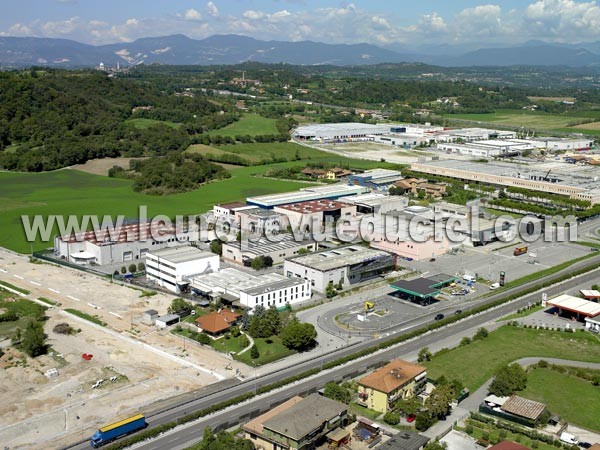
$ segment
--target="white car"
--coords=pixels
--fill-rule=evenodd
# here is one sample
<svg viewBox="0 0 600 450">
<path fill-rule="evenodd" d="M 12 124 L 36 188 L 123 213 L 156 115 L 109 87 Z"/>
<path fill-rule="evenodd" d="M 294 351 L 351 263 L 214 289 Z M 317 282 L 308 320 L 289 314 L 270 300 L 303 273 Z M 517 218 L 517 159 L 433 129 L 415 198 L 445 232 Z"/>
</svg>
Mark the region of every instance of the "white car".
<svg viewBox="0 0 600 450">
<path fill-rule="evenodd" d="M 466 281 L 476 281 L 476 277 L 472 275 L 465 274 L 462 278 Z"/>
<path fill-rule="evenodd" d="M 500 287 L 500 283 L 496 282 L 490 285 L 490 290 L 495 290 L 499 288 Z"/>
</svg>

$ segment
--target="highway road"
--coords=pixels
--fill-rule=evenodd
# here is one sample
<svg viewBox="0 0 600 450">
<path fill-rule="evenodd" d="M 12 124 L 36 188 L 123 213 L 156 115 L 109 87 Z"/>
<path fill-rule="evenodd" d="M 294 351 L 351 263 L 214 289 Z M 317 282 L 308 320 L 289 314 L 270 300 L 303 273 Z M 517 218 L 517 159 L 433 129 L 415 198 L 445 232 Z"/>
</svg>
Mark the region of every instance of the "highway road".
<svg viewBox="0 0 600 450">
<path fill-rule="evenodd" d="M 271 393 L 253 399 L 224 411 L 219 412 L 195 422 L 193 425 L 181 427 L 156 439 L 134 446 L 146 450 L 184 448 L 201 439 L 203 429 L 207 426 L 214 428 L 227 428 L 246 421 L 294 395 L 313 392 L 321 387 L 328 381 L 352 378 L 394 358 L 417 351 L 421 348 L 452 337 L 508 314 L 523 306 L 540 300 L 540 293 L 534 293 L 523 297 L 518 300 L 429 333 L 415 339 L 357 361 L 335 368 Z M 222 389 L 202 397 L 174 407 L 154 415 L 149 415 L 149 425 L 153 426 L 172 421 L 186 414 L 226 400 L 263 386 L 310 369 L 320 367 L 324 363 L 354 353 L 359 350 L 375 345 L 372 339 L 330 353 L 303 363 Z M 574 287 L 585 286 L 598 282 L 598 271 L 593 271 L 543 290 L 550 296 L 556 295 Z M 548 278 L 555 278 L 566 272 L 571 272 L 581 266 L 593 263 L 600 263 L 600 255 L 574 265 Z M 488 302 L 496 299 L 524 289 L 526 285 L 487 297 Z M 430 314 L 421 318 L 408 327 L 412 328 L 434 321 Z M 88 448 L 86 443 L 71 447 L 78 449 Z M 395 334 L 399 330 L 389 330 L 389 336 Z M 385 340 L 384 335 L 379 340 Z"/>
</svg>

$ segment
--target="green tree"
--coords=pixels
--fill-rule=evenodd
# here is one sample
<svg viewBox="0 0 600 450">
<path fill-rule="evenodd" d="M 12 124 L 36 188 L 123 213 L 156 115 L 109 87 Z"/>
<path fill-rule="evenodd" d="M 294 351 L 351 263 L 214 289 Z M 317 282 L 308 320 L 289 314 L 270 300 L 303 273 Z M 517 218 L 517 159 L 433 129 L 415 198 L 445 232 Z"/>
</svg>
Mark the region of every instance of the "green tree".
<svg viewBox="0 0 600 450">
<path fill-rule="evenodd" d="M 432 357 L 432 354 L 427 347 L 423 347 L 425 348 L 421 348 L 418 354 L 418 362 L 421 362 L 430 361 Z"/>
<path fill-rule="evenodd" d="M 479 328 L 476 333 L 473 337 L 473 340 L 481 340 L 487 338 L 487 337 L 489 334 L 488 330 L 487 329 L 482 327 L 483 328 Z"/>
<path fill-rule="evenodd" d="M 255 270 L 260 270 L 266 267 L 265 264 L 265 262 L 263 256 L 258 256 L 254 258 L 253 258 L 251 262 L 251 267 Z"/>
<path fill-rule="evenodd" d="M 330 281 L 327 286 L 326 289 L 325 293 L 327 298 L 333 298 L 336 294 L 336 290 L 333 284 L 334 283 Z"/>
<path fill-rule="evenodd" d="M 145 270 L 145 264 L 143 262 L 139 262 L 141 263 L 138 263 L 137 268 L 139 272 L 141 272 Z"/>
<path fill-rule="evenodd" d="M 307 323 L 301 323 L 296 320 L 292 320 L 281 331 L 280 335 L 283 344 L 290 349 L 298 350 L 302 350 L 314 345 L 317 334 L 314 325 Z"/>
<path fill-rule="evenodd" d="M 489 393 L 499 396 L 509 396 L 518 391 L 525 389 L 527 381 L 527 374 L 523 368 L 517 363 L 513 363 L 500 369 L 497 373 L 489 388 Z"/>
<path fill-rule="evenodd" d="M 211 252 L 220 255 L 222 255 L 222 244 L 220 240 L 216 239 L 210 242 L 210 248 Z"/>
<path fill-rule="evenodd" d="M 180 312 L 185 312 L 189 313 L 192 309 L 192 305 L 183 299 L 181 298 L 176 298 L 172 300 L 171 304 L 168 309 L 168 313 L 172 314 Z"/>
<path fill-rule="evenodd" d="M 35 357 L 46 353 L 45 337 L 42 324 L 39 322 L 29 321 L 22 335 L 21 346 L 24 351 L 30 356 Z"/>
<path fill-rule="evenodd" d="M 260 354 L 258 349 L 255 344 L 251 347 L 250 354 L 250 355 L 252 359 L 256 359 L 259 358 Z"/>
<path fill-rule="evenodd" d="M 449 385 L 438 385 L 431 393 L 424 403 L 426 407 L 432 416 L 439 418 L 445 418 L 449 413 L 451 408 L 450 404 L 454 399 L 454 393 L 452 387 Z"/>
<path fill-rule="evenodd" d="M 448 447 L 446 442 L 439 442 L 436 438 L 436 440 L 427 444 L 424 448 L 424 450 L 446 450 Z"/>
<path fill-rule="evenodd" d="M 415 424 L 415 428 L 419 431 L 425 431 L 435 423 L 435 418 L 431 415 L 429 411 L 423 411 L 416 414 Z"/>
<path fill-rule="evenodd" d="M 349 389 L 345 386 L 332 381 L 327 383 L 324 387 L 324 396 L 340 402 L 346 403 L 346 404 L 350 401 L 351 395 Z"/>
<path fill-rule="evenodd" d="M 281 330 L 281 320 L 280 313 L 274 305 L 271 305 L 265 314 L 264 320 L 266 323 L 266 325 L 269 329 L 270 336 L 277 335 Z"/>
<path fill-rule="evenodd" d="M 122 266 L 120 270 L 121 274 L 126 274 L 127 272 L 127 268 L 124 266 Z"/>
<path fill-rule="evenodd" d="M 406 415 L 416 414 L 422 407 L 421 402 L 415 397 L 411 397 L 407 399 L 399 399 L 395 404 L 395 409 L 401 412 Z"/>
<path fill-rule="evenodd" d="M 136 264 L 132 263 L 131 263 L 128 268 L 130 273 L 135 273 L 137 268 Z"/>
</svg>

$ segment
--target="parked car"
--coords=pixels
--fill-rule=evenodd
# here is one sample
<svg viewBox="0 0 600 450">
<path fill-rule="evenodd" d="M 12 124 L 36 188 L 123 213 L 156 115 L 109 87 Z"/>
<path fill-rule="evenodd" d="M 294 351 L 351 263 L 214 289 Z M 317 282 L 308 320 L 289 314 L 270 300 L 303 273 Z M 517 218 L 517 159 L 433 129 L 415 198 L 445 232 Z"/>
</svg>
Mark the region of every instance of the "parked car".
<svg viewBox="0 0 600 450">
<path fill-rule="evenodd" d="M 436 260 L 436 259 L 432 257 L 432 258 L 429 259 L 429 262 L 435 262 Z"/>
<path fill-rule="evenodd" d="M 579 447 L 586 449 L 588 449 L 592 447 L 592 444 L 588 442 L 579 442 Z"/>
<path fill-rule="evenodd" d="M 434 319 L 436 320 L 440 320 L 444 318 L 444 314 L 439 313 L 439 314 L 436 315 Z"/>
<path fill-rule="evenodd" d="M 415 421 L 416 417 L 416 415 L 415 414 L 411 414 L 407 416 L 406 421 L 409 423 L 411 423 Z"/>
<path fill-rule="evenodd" d="M 499 288 L 500 287 L 500 283 L 499 282 L 495 282 L 490 285 L 490 290 L 495 290 Z"/>
<path fill-rule="evenodd" d="M 472 282 L 476 281 L 476 277 L 472 275 L 464 274 L 462 278 L 466 281 L 472 281 Z"/>
<path fill-rule="evenodd" d="M 459 309 L 455 311 L 456 316 L 457 315 L 462 313 L 462 311 L 463 310 Z"/>
</svg>

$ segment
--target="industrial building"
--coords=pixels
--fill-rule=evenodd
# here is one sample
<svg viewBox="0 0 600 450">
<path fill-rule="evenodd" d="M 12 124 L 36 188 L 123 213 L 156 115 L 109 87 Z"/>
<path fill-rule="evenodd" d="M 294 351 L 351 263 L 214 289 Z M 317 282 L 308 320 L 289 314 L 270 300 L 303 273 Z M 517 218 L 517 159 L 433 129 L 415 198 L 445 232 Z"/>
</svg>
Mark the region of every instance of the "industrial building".
<svg viewBox="0 0 600 450">
<path fill-rule="evenodd" d="M 321 141 L 364 141 L 371 140 L 371 135 L 379 135 L 389 133 L 391 128 L 391 124 L 380 124 L 376 125 L 361 123 L 333 123 L 329 124 L 321 124 L 302 126 L 298 127 L 293 133 L 293 137 L 300 140 Z"/>
<path fill-rule="evenodd" d="M 315 251 L 317 247 L 316 242 L 308 240 L 295 240 L 292 234 L 286 233 L 268 238 L 264 236 L 254 239 L 246 239 L 244 238 L 239 241 L 226 242 L 222 243 L 222 255 L 223 259 L 239 264 L 244 264 L 249 265 L 254 258 L 261 256 L 265 257 L 268 256 L 272 258 L 274 264 L 280 264 L 285 258 L 295 256 L 303 251 L 310 252 Z"/>
<path fill-rule="evenodd" d="M 144 259 L 149 251 L 196 242 L 198 238 L 198 232 L 194 229 L 179 231 L 173 226 L 169 226 L 149 222 L 141 224 L 137 223 L 126 224 L 116 228 L 114 234 L 104 230 L 96 232 L 90 231 L 64 236 L 56 236 L 54 240 L 54 252 L 57 257 L 70 262 L 83 265 L 105 265 L 130 262 Z"/>
<path fill-rule="evenodd" d="M 437 143 L 437 150 L 442 152 L 456 154 L 487 158 L 507 156 L 513 156 L 521 154 L 527 151 L 531 151 L 535 149 L 534 145 L 525 140 L 517 141 L 506 139 L 502 140 L 496 139 L 494 140 L 481 140 L 473 142 L 457 143 L 459 142 Z"/>
<path fill-rule="evenodd" d="M 387 145 L 404 147 L 405 148 L 409 148 L 418 146 L 422 144 L 429 144 L 431 141 L 430 137 L 426 136 L 410 134 L 386 134 L 380 135 L 373 136 L 372 141 L 376 143 Z"/>
<path fill-rule="evenodd" d="M 350 218 L 356 214 L 356 206 L 334 200 L 324 200 L 322 199 L 282 205 L 274 207 L 274 211 L 285 215 L 288 219 L 288 223 L 292 225 L 308 224 L 312 228 L 312 224 L 320 224 L 328 220 L 335 221 L 341 217 L 346 217 Z"/>
<path fill-rule="evenodd" d="M 287 302 L 291 305 L 305 301 L 311 298 L 312 290 L 309 282 L 299 279 L 291 279 L 276 273 L 270 273 L 257 276 L 231 268 L 227 268 L 215 273 L 193 277 L 190 281 L 190 286 L 192 293 L 214 300 L 219 300 L 252 310 L 259 304 L 266 308 L 273 306 L 280 308 L 285 307 Z"/>
<path fill-rule="evenodd" d="M 424 163 L 412 163 L 411 170 L 417 172 L 459 179 L 466 182 L 470 182 L 503 186 L 510 186 L 561 195 L 574 199 L 591 201 L 592 205 L 600 202 L 600 181 L 597 174 L 597 170 L 592 166 L 568 166 L 559 162 L 537 163 L 533 165 L 525 164 L 518 164 L 493 161 L 483 164 L 473 162 L 453 160 L 441 160 Z"/>
<path fill-rule="evenodd" d="M 146 259 L 146 276 L 148 280 L 175 293 L 179 293 L 186 289 L 189 283 L 188 280 L 189 276 L 214 272 L 218 272 L 220 268 L 220 261 L 219 256 L 213 253 L 202 251 L 195 247 L 189 246 L 166 248 L 154 251 L 148 253 Z"/>
<path fill-rule="evenodd" d="M 252 442 L 256 448 L 267 450 L 302 450 L 314 448 L 318 448 L 325 437 L 345 426 L 347 418 L 347 405 L 328 398 L 315 393 L 303 398 L 296 396 L 281 404 L 260 416 L 243 425 L 244 437 Z"/>
<path fill-rule="evenodd" d="M 516 138 L 517 133 L 513 131 L 499 130 L 483 128 L 465 128 L 461 129 L 448 129 L 435 134 L 435 142 L 469 142 L 485 140 L 510 139 Z"/>
<path fill-rule="evenodd" d="M 401 171 L 386 169 L 372 169 L 374 170 L 369 170 L 362 173 L 350 175 L 348 178 L 348 185 L 362 186 L 367 188 L 372 191 L 381 191 L 385 192 L 396 182 L 402 179 Z"/>
<path fill-rule="evenodd" d="M 239 226 L 241 232 L 249 232 L 255 234 L 261 234 L 277 232 L 286 229 L 289 223 L 286 215 L 277 212 L 273 210 L 263 209 L 253 206 L 251 208 L 235 212 L 235 221 Z"/>
<path fill-rule="evenodd" d="M 214 219 L 232 224 L 239 223 L 235 213 L 251 210 L 256 208 L 254 206 L 245 204 L 240 202 L 231 202 L 233 203 L 222 204 L 218 204 L 213 206 L 213 213 Z"/>
<path fill-rule="evenodd" d="M 552 152 L 567 151 L 581 151 L 590 150 L 593 146 L 594 140 L 588 137 L 572 138 L 541 137 L 540 137 L 536 138 L 530 138 L 525 141 L 536 147 L 536 149 L 552 153 Z"/>
<path fill-rule="evenodd" d="M 353 186 L 342 184 L 334 184 L 336 185 L 313 187 L 303 188 L 298 191 L 252 197 L 247 197 L 247 203 L 265 209 L 272 209 L 276 206 L 307 201 L 323 199 L 330 199 L 334 200 L 346 196 L 363 194 L 369 192 L 368 188 L 361 186 Z"/>
<path fill-rule="evenodd" d="M 377 192 L 372 193 L 338 198 L 339 201 L 345 203 L 355 205 L 357 213 L 364 214 L 383 214 L 389 211 L 403 209 L 408 206 L 409 199 L 407 197 L 386 195 L 388 194 Z"/>
<path fill-rule="evenodd" d="M 352 245 L 338 248 L 325 250 L 284 260 L 284 272 L 287 277 L 296 277 L 308 280 L 315 291 L 324 292 L 329 284 L 346 286 L 358 283 L 391 270 L 395 267 L 395 258 L 386 252 L 358 245 Z"/>
</svg>

